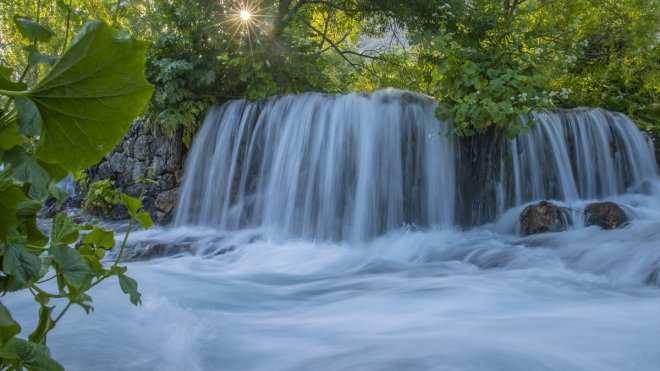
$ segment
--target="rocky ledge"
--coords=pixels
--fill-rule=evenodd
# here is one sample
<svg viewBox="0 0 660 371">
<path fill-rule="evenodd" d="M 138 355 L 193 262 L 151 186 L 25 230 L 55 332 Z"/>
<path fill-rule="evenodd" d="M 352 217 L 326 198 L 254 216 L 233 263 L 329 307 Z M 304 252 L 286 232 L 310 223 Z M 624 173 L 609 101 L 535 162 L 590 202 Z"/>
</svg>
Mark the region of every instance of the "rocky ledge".
<svg viewBox="0 0 660 371">
<path fill-rule="evenodd" d="M 146 126 L 143 120 L 138 120 L 132 126 L 121 142 L 98 164 L 86 170 L 87 175 L 90 183 L 105 179 L 111 179 L 115 182 L 114 186 L 132 197 L 138 197 L 143 194 L 141 200 L 146 211 L 150 212 L 155 222 L 159 224 L 166 224 L 170 222 L 174 213 L 177 200 L 178 188 L 182 180 L 185 149 L 180 139 L 170 137 L 158 130 Z M 109 211 L 106 217 L 117 220 L 128 219 L 127 209 L 120 202 Z M 153 169 L 149 176 L 158 184 L 141 184 L 136 181 L 146 175 L 149 168 Z"/>
</svg>

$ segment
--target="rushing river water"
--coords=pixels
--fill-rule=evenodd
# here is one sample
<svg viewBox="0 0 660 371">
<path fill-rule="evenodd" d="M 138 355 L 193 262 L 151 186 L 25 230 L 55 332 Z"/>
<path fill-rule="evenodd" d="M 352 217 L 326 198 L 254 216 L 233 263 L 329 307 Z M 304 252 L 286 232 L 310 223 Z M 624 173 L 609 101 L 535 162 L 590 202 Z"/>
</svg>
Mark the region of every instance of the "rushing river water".
<svg viewBox="0 0 660 371">
<path fill-rule="evenodd" d="M 135 233 L 134 240 L 160 240 L 193 244 L 197 250 L 194 255 L 185 254 L 129 264 L 129 273 L 139 281 L 144 305 L 133 308 L 114 280 L 93 290 L 96 311 L 89 316 L 77 308 L 68 313 L 49 339 L 55 357 L 71 370 L 613 370 L 660 370 L 660 291 L 657 284 L 660 258 L 660 215 L 651 220 L 635 220 L 622 230 L 606 231 L 590 227 L 523 238 L 482 228 L 464 232 L 448 230 L 396 231 L 365 244 L 317 243 L 302 240 L 276 241 L 252 231 L 224 233 L 204 228 L 183 228 Z M 36 307 L 26 298 L 11 303 L 12 312 L 30 329 L 36 318 Z M 233 252 L 213 255 L 232 246 Z"/>
<path fill-rule="evenodd" d="M 128 263 L 129 274 L 139 282 L 143 305 L 135 308 L 113 280 L 93 289 L 95 312 L 88 316 L 79 307 L 68 312 L 47 340 L 56 358 L 70 370 L 558 370 L 660 371 L 660 182 L 651 144 L 625 116 L 596 109 L 537 114 L 530 134 L 484 149 L 479 142 L 469 147 L 437 133 L 448 128 L 434 120 L 432 102 L 410 93 L 389 91 L 367 96 L 330 96 L 313 94 L 277 98 L 261 103 L 233 102 L 211 112 L 190 154 L 175 223 L 173 227 L 132 233 L 127 255 L 151 259 Z M 542 199 L 553 199 L 556 204 L 573 210 L 573 223 L 566 231 L 520 237 L 518 217 L 524 206 Z M 582 224 L 584 206 L 599 199 L 620 203 L 631 221 L 620 229 L 606 230 Z M 2 298 L 26 331 L 35 326 L 37 308 L 29 297 Z"/>
</svg>

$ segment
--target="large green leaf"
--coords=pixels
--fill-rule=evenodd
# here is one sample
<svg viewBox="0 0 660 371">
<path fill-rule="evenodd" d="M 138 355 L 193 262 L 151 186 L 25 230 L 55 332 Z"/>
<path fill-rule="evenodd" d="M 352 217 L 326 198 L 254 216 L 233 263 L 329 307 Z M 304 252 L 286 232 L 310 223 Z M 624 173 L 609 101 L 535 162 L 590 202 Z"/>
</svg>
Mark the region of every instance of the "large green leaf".
<svg viewBox="0 0 660 371">
<path fill-rule="evenodd" d="M 24 83 L 20 83 L 12 82 L 11 79 L 13 71 L 12 69 L 4 66 L 0 66 L 0 89 L 18 91 L 25 90 L 28 86 Z"/>
<path fill-rule="evenodd" d="M 21 182 L 27 182 L 31 184 L 28 192 L 29 197 L 36 200 L 41 200 L 48 195 L 48 183 L 50 179 L 48 172 L 41 167 L 35 158 L 27 154 L 23 147 L 18 146 L 4 153 L 2 162 L 11 164 L 14 170 L 14 178 Z"/>
<path fill-rule="evenodd" d="M 99 227 L 95 227 L 92 231 L 83 237 L 83 243 L 93 244 L 94 245 L 108 250 L 113 248 L 115 244 L 114 231 L 110 230 L 106 230 Z"/>
<path fill-rule="evenodd" d="M 3 344 L 13 337 L 21 331 L 19 324 L 12 318 L 9 312 L 0 301 L 0 344 Z"/>
<path fill-rule="evenodd" d="M 5 113 L 5 115 L 0 118 L 0 156 L 3 151 L 13 148 L 15 146 L 23 144 L 24 140 L 22 136 L 18 134 L 17 129 L 16 118 L 15 113 Z"/>
<path fill-rule="evenodd" d="M 51 243 L 52 245 L 65 244 L 69 244 L 74 242 L 78 239 L 79 233 L 77 224 L 70 219 L 64 212 L 58 212 L 52 222 Z"/>
<path fill-rule="evenodd" d="M 29 283 L 29 281 L 37 277 L 41 270 L 41 259 L 27 250 L 27 241 L 24 239 L 19 239 L 7 243 L 5 247 L 5 253 L 3 259 L 3 265 L 2 269 L 5 273 L 14 277 L 15 281 L 19 286 L 23 286 Z"/>
<path fill-rule="evenodd" d="M 153 89 L 144 76 L 146 44 L 128 36 L 117 29 L 98 21 L 87 22 L 70 47 L 53 67 L 45 78 L 25 93 L 19 94 L 33 101 L 37 107 L 42 119 L 41 136 L 36 154 L 42 161 L 59 164 L 71 173 L 83 169 L 97 162 L 119 142 L 150 97 Z"/>
<path fill-rule="evenodd" d="M 61 245 L 52 246 L 49 250 L 49 254 L 57 265 L 58 276 L 60 273 L 66 283 L 76 289 L 80 289 L 85 284 L 92 273 L 89 267 L 77 249 L 68 247 L 67 245 L 59 244 Z"/>
<path fill-rule="evenodd" d="M 0 348 L 0 358 L 7 360 L 14 360 L 17 362 L 9 362 L 10 364 L 21 365 L 31 371 L 64 371 L 63 366 L 53 359 L 51 357 L 49 349 L 46 346 L 21 339 L 13 338 L 4 346 Z"/>
<path fill-rule="evenodd" d="M 5 240 L 9 231 L 17 226 L 19 221 L 16 215 L 16 209 L 18 204 L 25 200 L 25 196 L 20 187 L 15 184 L 11 176 L 12 170 L 6 168 L 0 171 L 0 215 L 2 216 L 0 219 L 0 241 Z"/>
</svg>

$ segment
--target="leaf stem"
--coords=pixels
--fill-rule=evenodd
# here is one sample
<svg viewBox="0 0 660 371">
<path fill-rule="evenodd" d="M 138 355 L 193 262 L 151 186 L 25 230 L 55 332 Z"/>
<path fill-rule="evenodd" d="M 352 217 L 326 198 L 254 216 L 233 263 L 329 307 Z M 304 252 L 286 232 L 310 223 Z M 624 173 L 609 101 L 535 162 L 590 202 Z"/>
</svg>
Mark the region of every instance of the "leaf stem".
<svg viewBox="0 0 660 371">
<path fill-rule="evenodd" d="M 9 96 L 7 97 L 13 98 L 27 95 L 27 91 L 16 91 L 6 90 L 0 89 L 0 95 Z M 8 107 L 8 103 L 7 106 L 4 110 L 6 110 Z"/>
<path fill-rule="evenodd" d="M 66 28 L 64 40 L 62 49 L 61 53 L 63 54 L 66 49 L 66 48 L 68 41 L 69 34 L 70 28 L 70 19 L 71 17 L 70 8 L 68 12 L 67 10 Z M 71 5 L 71 1 L 69 1 L 69 6 Z"/>
<path fill-rule="evenodd" d="M 67 297 L 67 295 L 61 294 L 53 294 L 46 291 L 33 284 L 31 287 L 32 288 L 39 293 L 47 296 L 53 298 L 63 298 Z"/>
<path fill-rule="evenodd" d="M 63 316 L 67 311 L 69 309 L 73 302 L 71 301 L 68 302 L 68 303 L 62 311 L 57 317 L 54 321 L 53 326 L 54 327 L 57 323 Z"/>
<path fill-rule="evenodd" d="M 116 267 L 120 262 L 128 239 L 128 237 L 134 225 L 136 220 L 135 216 L 132 216 L 132 217 L 127 230 L 124 237 L 121 247 L 116 260 L 115 261 L 112 267 Z"/>
</svg>

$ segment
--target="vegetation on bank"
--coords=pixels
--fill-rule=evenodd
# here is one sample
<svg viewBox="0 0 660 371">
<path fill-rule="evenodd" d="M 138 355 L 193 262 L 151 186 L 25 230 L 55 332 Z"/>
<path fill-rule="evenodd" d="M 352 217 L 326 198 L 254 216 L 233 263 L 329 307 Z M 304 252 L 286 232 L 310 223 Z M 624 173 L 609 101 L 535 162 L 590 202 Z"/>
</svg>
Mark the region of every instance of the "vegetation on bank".
<svg viewBox="0 0 660 371">
<path fill-rule="evenodd" d="M 62 32 L 66 24 L 53 20 L 66 9 L 75 9 L 67 14 L 67 24 L 79 24 L 88 18 L 111 19 L 118 3 L 121 11 L 117 21 L 151 44 L 147 56 L 147 77 L 156 88 L 146 113 L 152 124 L 159 125 L 171 133 L 181 129 L 188 143 L 209 105 L 237 98 L 256 99 L 278 94 L 318 91 L 328 93 L 373 90 L 391 86 L 434 95 L 440 103 L 437 116 L 455 120 L 457 134 L 467 135 L 492 129 L 513 135 L 519 127 L 510 125 L 517 116 L 538 108 L 593 106 L 626 113 L 644 129 L 657 131 L 660 110 L 657 100 L 660 85 L 658 40 L 660 11 L 657 2 L 646 0 L 497 0 L 412 0 L 404 2 L 385 0 L 339 0 L 335 1 L 287 0 L 206 1 L 198 0 L 111 1 L 54 0 L 41 3 L 42 21 L 57 32 L 51 44 L 41 57 L 31 54 L 33 62 L 62 49 L 73 35 Z M 0 3 L 2 21 L 3 62 L 20 66 L 28 62 L 9 20 L 16 11 L 37 14 L 36 1 L 15 0 Z M 26 77 L 35 79 L 47 69 L 43 66 Z"/>
<path fill-rule="evenodd" d="M 36 326 L 29 330 L 17 322 L 8 308 L 0 301 L 0 370 L 62 370 L 62 366 L 52 358 L 46 344 L 48 335 L 72 306 L 78 306 L 88 313 L 93 310 L 89 290 L 111 277 L 117 277 L 120 288 L 135 305 L 141 300 L 136 281 L 126 275 L 127 267 L 120 265 L 128 234 L 136 222 L 148 229 L 152 224 L 149 214 L 143 211 L 140 201 L 124 194 L 120 195 L 132 218 L 119 250 L 109 261 L 103 257 L 116 246 L 114 232 L 93 224 L 75 222 L 64 211 L 54 215 L 48 236 L 37 225 L 37 214 L 48 197 L 54 197 L 59 206 L 65 195 L 56 185 L 68 174 L 77 174 L 103 157 L 117 144 L 152 95 L 152 87 L 144 77 L 146 44 L 131 37 L 125 29 L 92 20 L 82 22 L 75 36 L 52 48 L 47 45 L 58 33 L 41 21 L 41 7 L 48 4 L 38 1 L 35 14 L 17 13 L 10 18 L 20 39 L 12 40 L 12 46 L 21 45 L 25 56 L 24 63 L 17 66 L 6 62 L 19 62 L 8 58 L 0 65 L 0 254 L 0 297 L 20 293 L 33 296 L 38 308 Z M 65 35 L 74 34 L 71 19 L 78 15 L 62 1 L 56 3 L 64 14 L 60 22 Z M 105 197 L 101 189 L 98 197 Z"/>
</svg>

